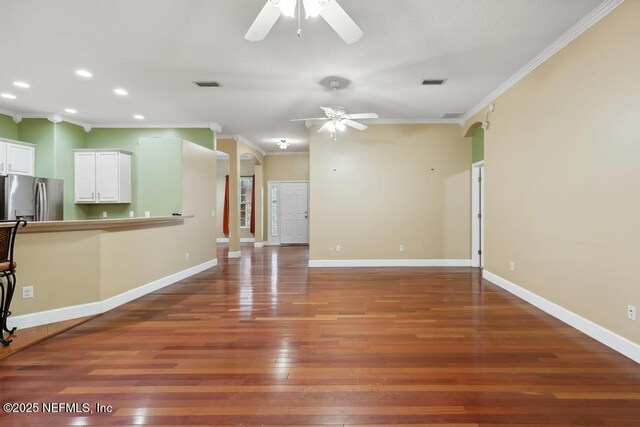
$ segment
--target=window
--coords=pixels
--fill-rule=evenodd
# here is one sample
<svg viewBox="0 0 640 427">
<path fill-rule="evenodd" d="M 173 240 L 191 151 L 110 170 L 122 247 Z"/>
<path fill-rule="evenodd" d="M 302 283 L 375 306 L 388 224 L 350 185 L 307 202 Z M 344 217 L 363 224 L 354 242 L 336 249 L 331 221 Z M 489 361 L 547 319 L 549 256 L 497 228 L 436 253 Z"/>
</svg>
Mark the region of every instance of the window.
<svg viewBox="0 0 640 427">
<path fill-rule="evenodd" d="M 251 222 L 251 212 L 252 208 L 251 204 L 251 200 L 253 180 L 252 177 L 246 177 L 242 176 L 240 180 L 240 228 L 245 229 L 249 229 Z"/>
</svg>

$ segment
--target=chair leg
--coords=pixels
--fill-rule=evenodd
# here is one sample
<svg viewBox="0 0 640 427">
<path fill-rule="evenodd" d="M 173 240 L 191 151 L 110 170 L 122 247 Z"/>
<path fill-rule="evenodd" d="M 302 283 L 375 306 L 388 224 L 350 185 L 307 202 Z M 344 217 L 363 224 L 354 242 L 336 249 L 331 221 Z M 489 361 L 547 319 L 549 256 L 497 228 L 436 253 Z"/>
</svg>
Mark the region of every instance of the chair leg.
<svg viewBox="0 0 640 427">
<path fill-rule="evenodd" d="M 2 330 L 7 332 L 11 335 L 15 332 L 17 328 L 13 327 L 10 331 L 7 326 L 7 318 L 12 314 L 9 310 L 14 293 L 15 289 L 16 281 L 16 277 L 14 273 L 7 276 L 7 290 L 6 301 L 5 306 L 3 311 L 2 326 Z"/>
<path fill-rule="evenodd" d="M 8 314 L 8 306 L 7 301 L 5 297 L 9 295 L 5 291 L 4 281 L 0 277 L 0 288 L 1 292 L 0 299 L 0 321 L 3 326 L 6 324 L 6 317 Z M 13 340 L 5 340 L 4 335 L 4 330 L 0 330 L 0 343 L 4 346 L 8 346 Z M 8 290 L 8 283 L 7 285 L 7 292 Z M 8 276 L 4 276 L 5 278 Z"/>
</svg>

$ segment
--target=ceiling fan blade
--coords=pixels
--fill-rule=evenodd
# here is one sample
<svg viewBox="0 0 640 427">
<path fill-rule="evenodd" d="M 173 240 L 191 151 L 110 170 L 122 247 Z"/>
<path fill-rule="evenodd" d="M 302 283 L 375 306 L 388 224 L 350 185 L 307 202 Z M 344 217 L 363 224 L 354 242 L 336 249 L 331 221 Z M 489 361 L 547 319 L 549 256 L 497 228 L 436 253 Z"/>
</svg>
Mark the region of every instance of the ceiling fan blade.
<svg viewBox="0 0 640 427">
<path fill-rule="evenodd" d="M 321 118 L 310 118 L 296 119 L 292 119 L 288 120 L 291 122 L 306 121 L 322 121 L 329 120 L 329 118 L 325 117 Z"/>
<path fill-rule="evenodd" d="M 360 28 L 353 20 L 335 0 L 328 0 L 328 2 L 320 14 L 322 17 L 347 44 L 352 44 L 361 39 L 364 33 Z"/>
<path fill-rule="evenodd" d="M 325 113 L 327 116 L 328 117 L 332 117 L 337 115 L 334 109 L 327 107 L 320 107 Z"/>
<path fill-rule="evenodd" d="M 260 12 L 248 31 L 245 36 L 245 39 L 251 41 L 260 41 L 264 40 L 282 13 L 279 8 L 273 4 L 270 0 L 267 0 L 266 4 Z"/>
<path fill-rule="evenodd" d="M 332 122 L 328 122 L 323 125 L 323 126 L 319 128 L 317 132 L 319 133 L 324 132 L 332 132 L 330 128 L 330 126 Z"/>
<path fill-rule="evenodd" d="M 374 113 L 358 113 L 354 114 L 347 114 L 348 118 L 353 119 L 374 119 L 379 118 L 378 114 Z"/>
<path fill-rule="evenodd" d="M 352 120 L 347 120 L 349 119 L 345 120 L 342 120 L 342 123 L 346 125 L 362 131 L 367 129 L 369 127 L 365 125 Z"/>
</svg>

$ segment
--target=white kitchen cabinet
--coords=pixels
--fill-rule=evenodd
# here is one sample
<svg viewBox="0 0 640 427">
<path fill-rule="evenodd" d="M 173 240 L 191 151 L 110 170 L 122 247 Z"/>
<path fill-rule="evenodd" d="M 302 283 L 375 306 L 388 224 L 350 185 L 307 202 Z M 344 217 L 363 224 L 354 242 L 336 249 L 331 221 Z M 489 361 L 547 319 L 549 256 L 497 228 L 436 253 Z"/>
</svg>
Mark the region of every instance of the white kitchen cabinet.
<svg viewBox="0 0 640 427">
<path fill-rule="evenodd" d="M 0 140 L 0 175 L 11 174 L 33 176 L 35 175 L 35 145 L 8 140 Z"/>
<path fill-rule="evenodd" d="M 131 203 L 131 153 L 123 150 L 75 150 L 74 154 L 75 174 L 75 203 Z"/>
</svg>

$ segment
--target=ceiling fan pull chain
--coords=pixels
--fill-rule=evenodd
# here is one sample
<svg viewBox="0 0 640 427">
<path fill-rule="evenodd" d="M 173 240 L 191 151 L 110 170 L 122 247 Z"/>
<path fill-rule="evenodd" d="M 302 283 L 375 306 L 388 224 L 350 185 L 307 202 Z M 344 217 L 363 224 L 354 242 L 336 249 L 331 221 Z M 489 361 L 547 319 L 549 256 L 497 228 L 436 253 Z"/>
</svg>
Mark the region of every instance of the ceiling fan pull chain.
<svg viewBox="0 0 640 427">
<path fill-rule="evenodd" d="M 301 0 L 298 0 L 298 5 L 297 9 L 298 13 L 298 29 L 297 34 L 300 39 L 302 33 L 301 24 Z"/>
</svg>

